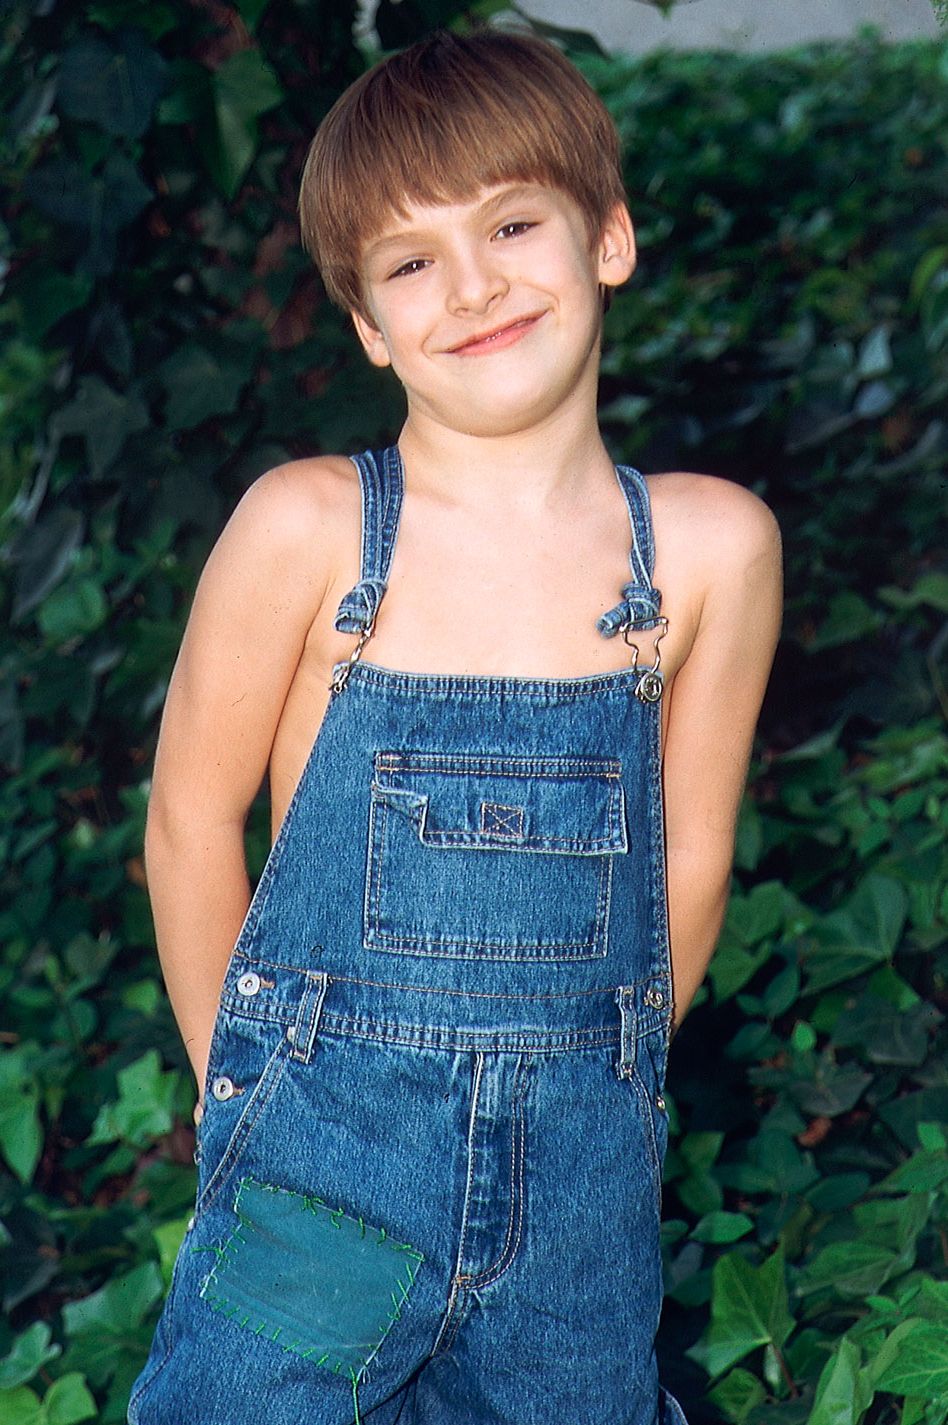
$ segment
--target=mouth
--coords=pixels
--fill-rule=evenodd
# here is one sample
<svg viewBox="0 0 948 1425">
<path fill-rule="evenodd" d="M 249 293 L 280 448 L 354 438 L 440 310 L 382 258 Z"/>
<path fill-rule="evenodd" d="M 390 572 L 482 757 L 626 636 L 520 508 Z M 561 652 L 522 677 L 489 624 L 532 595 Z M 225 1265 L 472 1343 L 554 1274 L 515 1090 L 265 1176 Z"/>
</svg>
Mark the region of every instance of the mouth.
<svg viewBox="0 0 948 1425">
<path fill-rule="evenodd" d="M 463 355 L 477 355 L 508 347 L 516 342 L 542 318 L 544 312 L 537 312 L 466 339 L 457 345 L 448 349 L 448 354 Z"/>
</svg>

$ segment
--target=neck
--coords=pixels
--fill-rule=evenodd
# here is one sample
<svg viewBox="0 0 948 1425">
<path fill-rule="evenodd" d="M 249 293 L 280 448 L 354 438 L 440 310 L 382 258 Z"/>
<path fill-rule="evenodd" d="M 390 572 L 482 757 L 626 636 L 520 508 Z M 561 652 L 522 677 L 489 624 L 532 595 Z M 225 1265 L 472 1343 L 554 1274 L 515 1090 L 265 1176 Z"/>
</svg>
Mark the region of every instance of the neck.
<svg viewBox="0 0 948 1425">
<path fill-rule="evenodd" d="M 501 434 L 473 435 L 451 429 L 425 415 L 410 411 L 398 441 L 409 486 L 421 493 L 472 509 L 518 509 L 528 511 L 565 506 L 584 500 L 592 489 L 614 479 L 614 466 L 601 438 L 594 407 L 583 414 L 561 409 L 534 427 Z"/>
</svg>

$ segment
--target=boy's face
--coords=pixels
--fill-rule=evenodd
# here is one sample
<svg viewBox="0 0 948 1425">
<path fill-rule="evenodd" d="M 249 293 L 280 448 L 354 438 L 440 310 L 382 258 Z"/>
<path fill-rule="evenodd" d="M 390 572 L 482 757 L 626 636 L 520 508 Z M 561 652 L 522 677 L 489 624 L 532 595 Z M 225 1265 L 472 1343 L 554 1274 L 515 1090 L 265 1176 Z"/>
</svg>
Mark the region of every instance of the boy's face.
<svg viewBox="0 0 948 1425">
<path fill-rule="evenodd" d="M 634 238 L 626 208 L 617 206 L 592 248 L 581 209 L 568 194 L 541 185 L 520 183 L 487 188 L 468 201 L 434 206 L 408 205 L 406 217 L 394 216 L 389 226 L 367 244 L 361 263 L 366 314 L 352 313 L 356 330 L 372 363 L 392 366 L 405 388 L 411 414 L 469 434 L 482 436 L 512 434 L 541 424 L 570 400 L 595 400 L 602 307 L 600 285 L 617 286 L 629 277 L 635 262 Z"/>
</svg>

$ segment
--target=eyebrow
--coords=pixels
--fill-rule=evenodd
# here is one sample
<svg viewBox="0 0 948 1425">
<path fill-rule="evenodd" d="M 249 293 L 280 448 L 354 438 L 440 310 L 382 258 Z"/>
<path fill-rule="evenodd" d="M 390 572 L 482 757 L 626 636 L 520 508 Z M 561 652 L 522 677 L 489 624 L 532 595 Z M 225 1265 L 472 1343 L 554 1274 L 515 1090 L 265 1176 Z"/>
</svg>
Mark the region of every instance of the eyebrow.
<svg viewBox="0 0 948 1425">
<path fill-rule="evenodd" d="M 535 196 L 540 185 L 521 183 L 507 187 L 485 199 L 476 210 L 477 216 L 485 216 L 511 202 L 517 202 Z M 426 235 L 424 228 L 410 228 L 401 232 L 380 238 L 368 244 L 364 253 L 364 260 L 383 256 L 390 250 L 412 245 L 423 239 Z"/>
</svg>

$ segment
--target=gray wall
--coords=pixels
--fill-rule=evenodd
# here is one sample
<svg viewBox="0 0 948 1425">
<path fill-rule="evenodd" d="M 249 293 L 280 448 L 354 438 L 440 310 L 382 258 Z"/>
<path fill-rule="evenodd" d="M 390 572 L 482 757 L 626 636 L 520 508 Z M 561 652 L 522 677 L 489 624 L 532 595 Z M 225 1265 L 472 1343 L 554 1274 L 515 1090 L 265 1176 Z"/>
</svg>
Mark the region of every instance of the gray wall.
<svg viewBox="0 0 948 1425">
<path fill-rule="evenodd" d="M 679 0 L 667 16 L 642 0 L 547 0 L 519 0 L 523 10 L 535 18 L 566 27 L 592 31 L 607 49 L 640 52 L 663 46 L 698 49 L 709 48 L 748 51 L 783 48 L 806 41 L 853 35 L 862 24 L 875 24 L 887 40 L 945 35 L 937 22 L 931 0 Z"/>
</svg>

